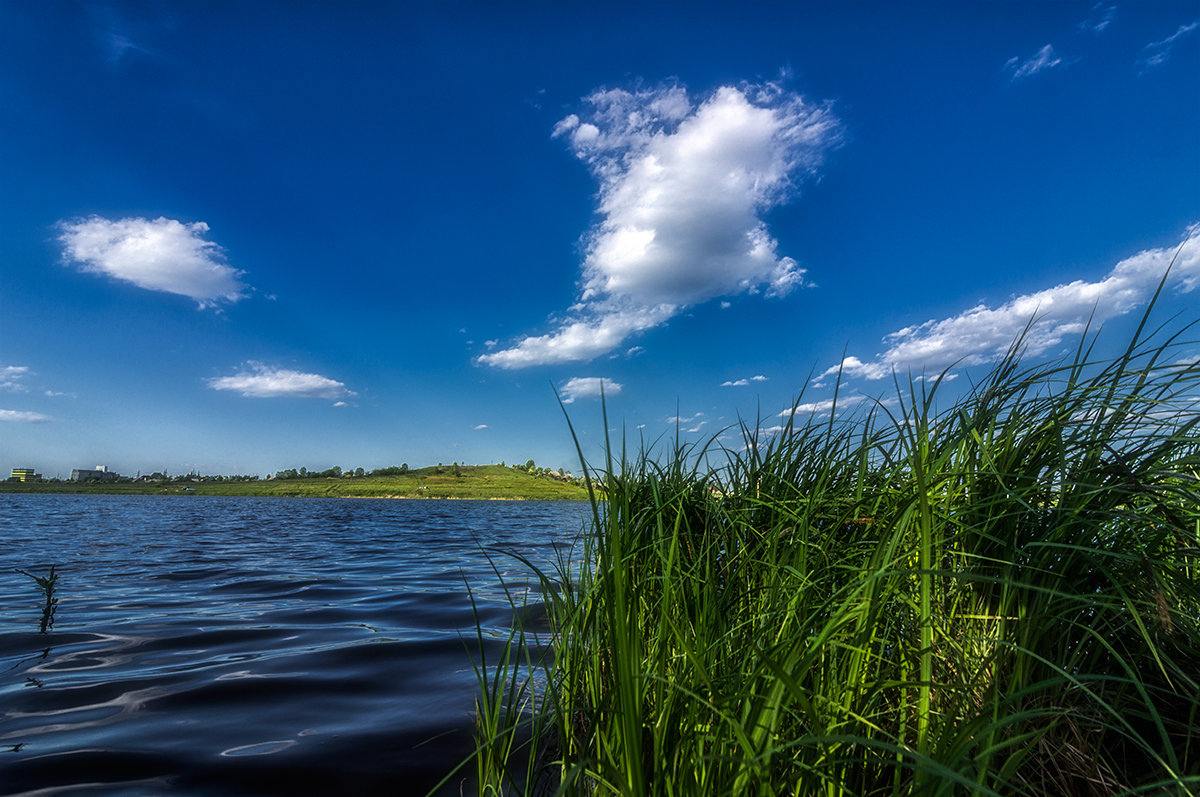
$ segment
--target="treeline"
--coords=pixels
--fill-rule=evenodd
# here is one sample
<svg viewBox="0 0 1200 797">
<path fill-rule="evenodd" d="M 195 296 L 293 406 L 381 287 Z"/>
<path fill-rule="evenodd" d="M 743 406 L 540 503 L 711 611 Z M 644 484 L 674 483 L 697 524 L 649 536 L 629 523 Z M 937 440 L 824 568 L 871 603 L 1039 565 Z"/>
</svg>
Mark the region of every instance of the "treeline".
<svg viewBox="0 0 1200 797">
<path fill-rule="evenodd" d="M 362 468 L 343 468 L 336 466 L 322 470 L 310 470 L 304 467 L 280 470 L 268 478 L 277 480 L 389 477 L 413 475 L 427 475 L 448 473 L 457 477 L 462 476 L 465 470 L 473 470 L 482 466 L 468 466 L 455 462 L 448 466 L 440 462 L 436 465 L 411 470 L 407 462 L 397 466 L 388 466 L 367 471 Z M 521 464 L 508 465 L 502 461 L 499 465 L 516 471 L 523 472 L 535 477 L 542 477 L 572 483 L 579 482 L 579 478 L 561 468 L 556 471 L 548 467 L 537 466 L 532 458 Z"/>
<path fill-rule="evenodd" d="M 448 466 L 440 462 L 435 466 L 411 469 L 408 463 L 366 470 L 362 467 L 346 468 L 335 466 L 321 470 L 304 467 L 283 469 L 265 477 L 267 480 L 336 479 L 430 475 L 448 473 L 459 478 L 467 471 L 482 467 L 465 465 L 455 462 Z M 232 483 L 255 482 L 265 478 L 255 474 L 205 475 L 195 471 L 184 474 L 171 475 L 162 471 L 133 477 L 121 476 L 109 479 L 109 483 L 143 483 L 147 482 L 170 483 L 203 482 Z M 572 483 L 581 482 L 579 478 L 561 468 L 555 470 L 537 465 L 532 458 L 521 464 L 508 465 L 502 461 L 498 466 L 534 476 Z M 30 482 L 54 483 L 64 481 L 58 478 L 29 478 Z M 5 481 L 14 482 L 20 481 L 14 477 Z"/>
<path fill-rule="evenodd" d="M 524 465 L 516 465 L 510 466 L 515 470 L 522 471 L 530 475 L 550 478 L 573 483 L 581 482 L 582 480 L 561 468 L 555 471 L 548 467 L 538 467 L 533 459 L 528 459 Z"/>
<path fill-rule="evenodd" d="M 286 469 L 276 472 L 272 478 L 279 480 L 289 479 L 324 478 L 355 478 L 406 475 L 409 471 L 409 466 L 405 463 L 399 466 L 392 466 L 366 471 L 362 467 L 342 469 L 339 465 L 323 470 L 308 470 L 305 466 L 298 469 Z"/>
<path fill-rule="evenodd" d="M 201 475 L 195 472 L 182 475 L 170 476 L 161 472 L 156 472 L 151 474 L 134 478 L 123 477 L 116 480 L 118 483 L 139 481 L 162 482 L 194 482 L 198 481 L 213 482 L 251 482 L 260 480 L 260 476 L 256 474 L 208 475 Z"/>
</svg>

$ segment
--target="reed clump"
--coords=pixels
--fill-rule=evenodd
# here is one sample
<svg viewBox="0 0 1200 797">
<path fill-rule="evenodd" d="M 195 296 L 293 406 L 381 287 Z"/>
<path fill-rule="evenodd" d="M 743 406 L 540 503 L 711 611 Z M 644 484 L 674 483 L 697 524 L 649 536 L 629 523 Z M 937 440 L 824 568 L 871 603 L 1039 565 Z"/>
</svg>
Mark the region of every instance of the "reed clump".
<svg viewBox="0 0 1200 797">
<path fill-rule="evenodd" d="M 1093 362 L 1091 343 L 1066 362 L 1025 368 L 1014 351 L 964 397 L 939 410 L 940 381 L 897 384 L 896 397 L 857 413 L 814 418 L 796 414 L 774 433 L 742 423 L 737 447 L 676 445 L 664 454 L 611 450 L 602 472 L 603 500 L 594 500 L 594 528 L 576 557 L 543 577 L 553 657 L 506 656 L 500 670 L 481 680 L 490 710 L 478 728 L 480 793 L 672 795 L 1083 795 L 1200 793 L 1200 364 L 1180 364 L 1180 339 L 1134 343 L 1115 360 Z"/>
</svg>

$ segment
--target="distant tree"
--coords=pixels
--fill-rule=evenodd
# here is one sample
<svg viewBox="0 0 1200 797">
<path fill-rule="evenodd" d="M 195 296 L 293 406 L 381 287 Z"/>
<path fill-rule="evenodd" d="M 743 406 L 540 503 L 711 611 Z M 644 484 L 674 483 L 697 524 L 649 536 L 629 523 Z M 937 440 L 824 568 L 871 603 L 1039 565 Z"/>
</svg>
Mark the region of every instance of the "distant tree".
<svg viewBox="0 0 1200 797">
<path fill-rule="evenodd" d="M 402 476 L 408 474 L 409 466 L 405 463 L 399 466 L 392 466 L 371 470 L 368 475 L 375 477 L 394 476 Z"/>
<path fill-rule="evenodd" d="M 362 467 L 355 468 L 354 475 L 357 477 L 362 477 L 366 474 Z"/>
<path fill-rule="evenodd" d="M 299 470 L 299 478 L 307 478 L 308 472 L 306 467 L 301 467 Z"/>
</svg>

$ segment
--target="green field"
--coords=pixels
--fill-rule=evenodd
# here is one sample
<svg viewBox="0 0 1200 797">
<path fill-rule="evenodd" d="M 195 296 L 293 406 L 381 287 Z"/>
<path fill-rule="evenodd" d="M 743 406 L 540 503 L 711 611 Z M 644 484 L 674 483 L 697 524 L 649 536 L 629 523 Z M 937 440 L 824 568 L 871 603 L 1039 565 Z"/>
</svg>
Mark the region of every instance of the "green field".
<svg viewBox="0 0 1200 797">
<path fill-rule="evenodd" d="M 190 495 L 380 498 L 436 498 L 500 500 L 586 500 L 587 494 L 583 487 L 550 475 L 532 475 L 520 469 L 498 465 L 458 466 L 459 475 L 455 475 L 454 468 L 434 466 L 412 470 L 403 475 L 355 477 L 351 476 L 241 481 L 196 480 L 192 481 L 127 481 L 103 484 L 53 481 L 24 483 L 10 481 L 0 482 L 0 493 L 134 494 L 143 495 L 175 494 Z"/>
</svg>

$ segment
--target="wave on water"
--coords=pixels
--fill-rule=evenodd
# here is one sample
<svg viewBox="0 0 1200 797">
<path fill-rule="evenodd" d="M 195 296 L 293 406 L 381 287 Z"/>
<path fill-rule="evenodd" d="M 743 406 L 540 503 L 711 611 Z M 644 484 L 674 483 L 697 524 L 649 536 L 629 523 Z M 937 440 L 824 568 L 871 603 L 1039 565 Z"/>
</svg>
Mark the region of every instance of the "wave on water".
<svg viewBox="0 0 1200 797">
<path fill-rule="evenodd" d="M 511 552 L 548 565 L 581 533 L 587 508 L 564 502 L 420 502 L 229 498 L 13 495 L 0 499 L 0 530 L 9 542 L 0 558 L 0 794 L 424 794 L 467 756 L 478 681 L 471 662 L 478 616 L 486 645 L 500 648 L 514 617 L 504 591 L 533 596 L 536 584 Z M 37 633 L 41 597 L 28 574 L 44 573 L 53 563 L 58 574 L 56 623 L 47 634 Z M 539 628 L 537 603 L 519 609 L 533 629 Z M 457 795 L 466 782 L 457 776 L 442 792 Z"/>
</svg>

